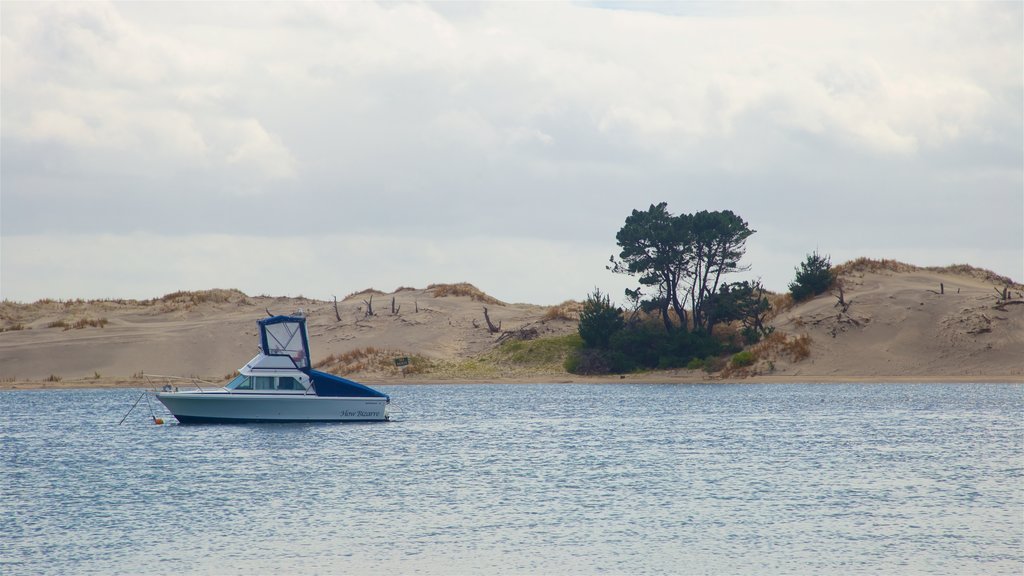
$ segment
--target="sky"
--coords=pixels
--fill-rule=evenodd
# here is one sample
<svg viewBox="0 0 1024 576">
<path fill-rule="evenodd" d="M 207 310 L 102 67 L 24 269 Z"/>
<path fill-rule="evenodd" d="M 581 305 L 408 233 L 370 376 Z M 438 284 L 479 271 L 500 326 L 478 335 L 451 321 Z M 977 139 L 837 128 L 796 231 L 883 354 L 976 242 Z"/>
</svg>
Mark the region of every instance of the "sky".
<svg viewBox="0 0 1024 576">
<path fill-rule="evenodd" d="M 1024 3 L 929 3 L 422 3 L 2 2 L 0 13 L 0 299 L 28 302 L 43 298 L 152 298 L 183 289 L 237 288 L 247 293 L 328 299 L 361 290 L 468 281 L 503 301 L 548 304 L 584 299 L 596 286 L 618 301 L 636 279 L 606 271 L 617 232 L 631 212 L 664 201 L 673 214 L 732 209 L 753 228 L 739 279 L 761 279 L 770 290 L 784 291 L 808 252 L 828 254 L 834 265 L 857 257 L 890 258 L 928 267 L 967 263 L 1024 281 Z"/>
</svg>

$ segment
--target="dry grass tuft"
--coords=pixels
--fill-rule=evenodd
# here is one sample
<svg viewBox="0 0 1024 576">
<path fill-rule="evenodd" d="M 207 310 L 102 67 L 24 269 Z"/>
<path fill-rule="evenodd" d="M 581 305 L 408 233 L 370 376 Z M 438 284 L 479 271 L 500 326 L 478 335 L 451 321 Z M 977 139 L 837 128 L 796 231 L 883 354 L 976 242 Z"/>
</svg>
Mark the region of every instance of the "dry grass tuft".
<svg viewBox="0 0 1024 576">
<path fill-rule="evenodd" d="M 572 300 L 568 300 L 557 305 L 549 307 L 544 313 L 543 320 L 548 321 L 557 320 L 578 321 L 583 308 L 583 303 Z"/>
<path fill-rule="evenodd" d="M 792 336 L 777 331 L 765 337 L 762 341 L 751 347 L 751 351 L 759 358 L 776 358 L 780 356 L 787 356 L 791 362 L 800 362 L 810 356 L 811 337 L 807 334 Z"/>
<path fill-rule="evenodd" d="M 924 271 L 970 277 L 1000 285 L 1008 285 L 1017 289 L 1024 288 L 1021 284 L 1014 281 L 1008 277 L 1002 276 L 989 270 L 964 264 L 958 264 L 941 267 L 921 267 L 891 259 L 874 259 L 861 257 L 833 267 L 833 271 L 837 277 L 859 272 L 890 272 L 901 273 L 919 271 Z"/>
<path fill-rule="evenodd" d="M 860 272 L 892 272 L 901 273 L 919 270 L 920 268 L 916 266 L 895 260 L 887 259 L 874 259 L 861 257 L 833 267 L 833 272 L 835 276 L 840 276 Z"/>
<path fill-rule="evenodd" d="M 400 351 L 381 349 L 374 347 L 367 347 L 336 354 L 332 354 L 315 364 L 314 368 L 340 375 L 360 373 L 380 373 L 390 375 L 396 375 L 402 373 L 401 369 L 395 365 L 395 358 L 409 358 L 409 365 L 404 368 L 404 374 L 413 374 L 426 372 L 430 365 L 430 361 L 421 356 L 407 354 Z"/>
<path fill-rule="evenodd" d="M 787 292 L 782 294 L 778 294 L 771 292 L 766 292 L 765 296 L 767 297 L 771 308 L 767 317 L 766 320 L 770 320 L 779 314 L 780 314 L 793 308 L 795 304 L 791 293 Z"/>
<path fill-rule="evenodd" d="M 343 301 L 347 301 L 351 299 L 368 297 L 372 295 L 385 295 L 385 293 L 379 290 L 372 288 L 368 288 L 360 291 L 354 292 L 349 294 L 343 298 Z"/>
<path fill-rule="evenodd" d="M 89 327 L 94 327 L 103 328 L 110 322 L 105 318 L 94 319 L 92 318 L 81 318 L 76 321 L 70 322 L 64 319 L 53 321 L 47 324 L 47 328 L 61 328 L 66 331 L 72 329 L 83 329 Z"/>
<path fill-rule="evenodd" d="M 435 298 L 467 296 L 473 300 L 489 304 L 504 306 L 505 303 L 487 294 L 470 283 L 463 282 L 452 284 L 432 284 L 427 287 L 427 290 L 432 291 Z"/>
<path fill-rule="evenodd" d="M 87 327 L 97 327 L 102 328 L 110 322 L 105 318 L 94 319 L 88 318 L 82 318 L 75 322 L 72 326 L 75 329 L 83 329 Z"/>
<path fill-rule="evenodd" d="M 179 291 L 167 294 L 160 298 L 160 301 L 166 303 L 187 304 L 196 305 L 206 303 L 223 303 L 244 302 L 248 302 L 248 296 L 242 292 L 236 289 L 209 289 L 211 290 L 189 291 Z"/>
</svg>

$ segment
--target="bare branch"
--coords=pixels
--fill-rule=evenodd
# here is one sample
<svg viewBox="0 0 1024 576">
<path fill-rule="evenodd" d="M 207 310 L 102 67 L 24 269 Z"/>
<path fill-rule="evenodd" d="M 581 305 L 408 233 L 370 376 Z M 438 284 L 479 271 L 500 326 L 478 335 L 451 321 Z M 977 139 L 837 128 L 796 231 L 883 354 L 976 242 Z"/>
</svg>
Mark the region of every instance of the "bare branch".
<svg viewBox="0 0 1024 576">
<path fill-rule="evenodd" d="M 483 307 L 484 316 L 490 333 L 497 333 L 501 331 L 501 323 L 500 320 L 497 326 L 493 324 L 489 317 L 488 311 L 487 307 Z"/>
</svg>

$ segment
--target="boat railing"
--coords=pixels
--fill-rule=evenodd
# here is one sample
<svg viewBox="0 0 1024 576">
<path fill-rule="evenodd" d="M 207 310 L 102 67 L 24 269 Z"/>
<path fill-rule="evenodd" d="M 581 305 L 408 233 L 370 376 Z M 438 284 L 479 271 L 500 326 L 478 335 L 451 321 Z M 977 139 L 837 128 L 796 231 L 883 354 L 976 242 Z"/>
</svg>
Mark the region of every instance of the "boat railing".
<svg viewBox="0 0 1024 576">
<path fill-rule="evenodd" d="M 164 392 L 178 391 L 182 387 L 176 384 L 178 382 L 188 381 L 194 386 L 195 390 L 201 393 L 205 392 L 203 384 L 213 387 L 220 387 L 217 383 L 204 380 L 194 376 L 184 377 L 178 376 L 151 374 L 144 373 L 143 377 L 152 389 L 160 388 Z M 154 379 L 164 380 L 164 383 L 155 383 Z"/>
</svg>

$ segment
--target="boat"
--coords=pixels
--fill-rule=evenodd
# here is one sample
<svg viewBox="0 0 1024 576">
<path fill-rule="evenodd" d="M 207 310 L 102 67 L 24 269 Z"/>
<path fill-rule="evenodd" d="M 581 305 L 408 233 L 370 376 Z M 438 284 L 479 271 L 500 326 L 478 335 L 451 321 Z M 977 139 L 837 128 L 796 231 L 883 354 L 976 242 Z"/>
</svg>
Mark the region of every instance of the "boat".
<svg viewBox="0 0 1024 576">
<path fill-rule="evenodd" d="M 301 315 L 273 316 L 258 320 L 260 352 L 238 371 L 239 375 L 220 388 L 181 389 L 168 385 L 155 396 L 180 423 L 299 422 L 348 422 L 388 420 L 390 399 L 388 395 L 351 380 L 313 369 L 310 364 L 309 343 L 305 317 Z"/>
</svg>

